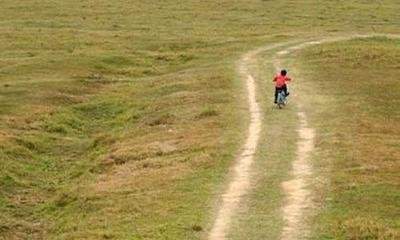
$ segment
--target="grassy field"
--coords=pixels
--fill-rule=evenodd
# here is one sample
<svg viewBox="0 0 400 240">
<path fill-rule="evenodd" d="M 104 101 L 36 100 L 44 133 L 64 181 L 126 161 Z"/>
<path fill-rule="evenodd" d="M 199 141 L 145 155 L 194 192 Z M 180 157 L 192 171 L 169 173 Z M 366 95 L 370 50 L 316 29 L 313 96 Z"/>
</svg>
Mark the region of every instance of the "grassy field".
<svg viewBox="0 0 400 240">
<path fill-rule="evenodd" d="M 400 235 L 399 208 L 400 196 L 399 188 L 400 152 L 400 113 L 399 102 L 400 86 L 398 79 L 400 56 L 400 41 L 383 38 L 370 38 L 323 45 L 308 49 L 297 56 L 299 62 L 296 67 L 303 80 L 301 86 L 308 111 L 314 126 L 317 128 L 317 145 L 314 162 L 319 176 L 328 179 L 319 190 L 318 203 L 322 208 L 313 223 L 315 228 L 315 239 L 398 239 Z"/>
<path fill-rule="evenodd" d="M 0 11 L 0 186 L 0 239 L 203 239 L 212 222 L 215 199 L 224 185 L 224 177 L 243 139 L 247 122 L 247 114 L 242 84 L 235 72 L 234 63 L 243 52 L 264 44 L 311 36 L 328 35 L 357 31 L 397 32 L 400 20 L 399 3 L 393 0 L 376 1 L 323 1 L 318 4 L 311 0 L 253 1 L 117 1 L 18 1 L 2 0 Z M 276 126 L 282 118 L 288 118 L 292 124 L 288 130 L 295 127 L 294 113 L 289 111 L 283 116 L 274 118 L 273 112 L 266 110 L 266 122 L 274 131 L 265 130 L 262 143 L 265 148 L 259 150 L 258 166 L 277 170 L 259 173 L 259 186 L 254 193 L 259 199 L 254 214 L 262 206 L 268 189 L 275 197 L 267 209 L 280 204 L 279 181 L 285 178 L 295 140 L 291 134 L 283 136 Z M 277 155 L 278 146 L 267 139 L 282 137 L 288 140 L 288 158 L 282 162 L 261 161 L 265 155 L 269 159 Z M 343 206 L 339 202 L 320 215 L 322 219 L 329 219 L 328 223 L 347 219 L 349 212 L 332 213 Z M 270 216 L 279 222 L 261 221 L 277 234 L 280 226 L 278 213 L 271 211 Z M 344 221 L 335 232 L 343 236 L 350 221 Z M 263 70 L 258 78 L 270 78 L 271 71 Z M 336 176 L 332 173 L 329 178 L 342 180 L 349 176 Z M 397 226 L 388 219 L 388 230 Z M 260 91 L 270 91 L 265 82 Z M 267 184 L 274 182 L 274 188 L 269 190 Z M 319 71 L 318 64 L 313 69 L 303 71 Z M 371 116 L 380 112 L 378 105 Z M 320 226 L 325 232 L 329 232 L 327 226 Z M 357 72 L 343 74 L 348 77 Z M 364 189 L 373 195 L 375 191 Z"/>
</svg>

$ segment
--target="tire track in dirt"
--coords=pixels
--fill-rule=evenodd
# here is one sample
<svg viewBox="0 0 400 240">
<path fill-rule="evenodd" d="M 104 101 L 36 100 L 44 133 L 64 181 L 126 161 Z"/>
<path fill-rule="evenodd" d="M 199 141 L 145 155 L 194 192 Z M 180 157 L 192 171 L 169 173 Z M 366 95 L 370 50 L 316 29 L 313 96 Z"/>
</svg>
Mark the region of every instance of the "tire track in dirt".
<svg viewBox="0 0 400 240">
<path fill-rule="evenodd" d="M 291 171 L 292 179 L 282 183 L 282 188 L 286 195 L 284 205 L 282 210 L 283 212 L 283 218 L 286 224 L 282 230 L 281 239 L 287 240 L 292 239 L 298 239 L 307 235 L 307 226 L 304 225 L 304 216 L 307 209 L 308 208 L 312 207 L 311 196 L 312 195 L 311 191 L 308 187 L 310 180 L 309 180 L 313 173 L 312 166 L 309 161 L 309 157 L 314 148 L 315 130 L 309 127 L 305 113 L 301 111 L 298 114 L 300 125 L 298 130 L 299 136 L 299 141 L 297 144 L 297 155 L 296 159 L 292 164 L 292 169 Z"/>
<path fill-rule="evenodd" d="M 313 152 L 314 146 L 315 130 L 309 127 L 306 115 L 302 110 L 300 104 L 296 102 L 299 106 L 299 110 L 297 113 L 300 123 L 298 130 L 299 136 L 299 140 L 297 144 L 296 157 L 295 161 L 292 164 L 292 168 L 290 174 L 292 177 L 290 180 L 286 181 L 281 184 L 283 190 L 285 194 L 284 204 L 282 208 L 284 222 L 285 222 L 281 235 L 281 239 L 284 240 L 298 239 L 307 235 L 307 229 L 303 221 L 306 209 L 311 207 L 311 190 L 308 189 L 309 179 L 312 175 L 312 166 L 309 161 L 309 155 Z M 280 57 L 288 54 L 295 50 L 299 50 L 311 45 L 320 44 L 320 41 L 309 41 L 293 46 L 281 51 L 277 52 L 273 61 L 274 68 L 278 71 L 282 68 Z"/>
<path fill-rule="evenodd" d="M 248 129 L 247 139 L 244 145 L 241 153 L 237 159 L 235 165 L 231 171 L 232 177 L 227 189 L 225 193 L 223 194 L 214 224 L 209 235 L 209 240 L 221 240 L 225 239 L 232 219 L 240 204 L 241 199 L 248 191 L 250 187 L 251 168 L 260 136 L 262 120 L 261 110 L 256 97 L 257 87 L 254 79 L 250 72 L 250 68 L 254 63 L 256 55 L 264 51 L 276 48 L 283 44 L 276 44 L 268 47 L 265 47 L 246 53 L 240 60 L 237 67 L 239 75 L 245 82 L 247 90 L 248 106 L 250 117 L 250 123 Z"/>
</svg>

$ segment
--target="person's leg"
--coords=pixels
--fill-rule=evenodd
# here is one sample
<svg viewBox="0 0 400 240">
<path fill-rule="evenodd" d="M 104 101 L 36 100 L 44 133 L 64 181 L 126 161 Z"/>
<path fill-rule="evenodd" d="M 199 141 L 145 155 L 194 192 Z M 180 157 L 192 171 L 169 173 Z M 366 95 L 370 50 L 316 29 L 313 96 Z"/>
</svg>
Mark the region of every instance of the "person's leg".
<svg viewBox="0 0 400 240">
<path fill-rule="evenodd" d="M 283 86 L 283 90 L 286 96 L 290 95 L 289 94 L 287 89 L 287 85 L 286 84 Z"/>
<path fill-rule="evenodd" d="M 277 87 L 275 87 L 275 98 L 274 103 L 277 103 L 278 93 L 279 88 Z"/>
</svg>

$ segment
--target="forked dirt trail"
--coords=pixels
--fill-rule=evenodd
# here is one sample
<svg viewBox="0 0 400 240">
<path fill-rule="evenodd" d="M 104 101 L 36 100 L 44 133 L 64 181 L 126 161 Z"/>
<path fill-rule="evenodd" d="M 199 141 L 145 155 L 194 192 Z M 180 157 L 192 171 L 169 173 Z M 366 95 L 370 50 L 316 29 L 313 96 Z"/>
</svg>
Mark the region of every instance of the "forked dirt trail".
<svg viewBox="0 0 400 240">
<path fill-rule="evenodd" d="M 240 204 L 241 199 L 250 190 L 251 168 L 260 136 L 262 120 L 261 111 L 256 98 L 256 83 L 250 71 L 250 67 L 254 62 L 256 57 L 259 53 L 277 48 L 290 43 L 277 44 L 255 50 L 245 54 L 239 62 L 238 67 L 239 74 L 246 81 L 250 119 L 250 124 L 248 130 L 248 137 L 241 153 L 237 160 L 233 169 L 232 178 L 227 190 L 222 196 L 221 204 L 215 221 L 209 236 L 209 240 L 225 240 L 228 232 L 231 221 Z M 304 189 L 306 185 L 302 175 L 309 175 L 311 171 L 306 163 L 307 156 L 312 149 L 314 136 L 313 131 L 308 128 L 304 113 L 299 113 L 302 123 L 300 131 L 299 129 L 300 137 L 305 141 L 299 143 L 298 158 L 294 165 L 294 175 L 298 178 L 283 185 L 286 191 L 291 193 L 287 206 L 283 211 L 285 212 L 285 219 L 289 224 L 284 230 L 283 239 L 292 239 L 293 234 L 291 232 L 299 229 L 291 225 L 298 225 L 299 217 L 302 213 L 301 208 L 306 204 L 305 200 L 308 194 Z M 274 58 L 274 65 L 277 69 L 280 64 L 279 58 Z M 284 55 L 290 51 L 281 51 L 276 55 Z"/>
<path fill-rule="evenodd" d="M 238 158 L 232 170 L 231 179 L 227 189 L 221 197 L 220 206 L 213 226 L 208 237 L 209 240 L 225 240 L 228 232 L 232 219 L 240 205 L 241 200 L 251 187 L 251 169 L 259 140 L 262 127 L 262 119 L 261 110 L 257 101 L 256 96 L 257 88 L 255 80 L 251 74 L 250 68 L 255 62 L 256 56 L 260 53 L 280 47 L 289 46 L 284 50 L 277 52 L 273 60 L 274 67 L 279 70 L 281 66 L 281 57 L 290 53 L 313 45 L 331 42 L 349 40 L 355 38 L 364 38 L 378 36 L 382 36 L 394 38 L 399 38 L 399 35 L 381 34 L 367 34 L 365 35 L 351 35 L 334 37 L 322 39 L 318 41 L 307 41 L 294 46 L 288 42 L 281 44 L 272 45 L 249 52 L 242 57 L 238 65 L 238 71 L 241 77 L 246 83 L 248 99 L 248 105 L 250 117 L 250 123 L 248 129 L 248 136 L 242 151 Z M 298 106 L 299 130 L 298 128 L 299 140 L 297 144 L 297 153 L 296 160 L 292 163 L 291 180 L 282 183 L 282 188 L 286 196 L 282 207 L 283 217 L 285 223 L 281 235 L 281 239 L 288 240 L 297 239 L 301 239 L 307 236 L 307 227 L 304 222 L 307 214 L 307 209 L 313 206 L 311 200 L 312 194 L 309 186 L 312 173 L 312 166 L 309 159 L 314 147 L 314 143 L 315 131 L 309 126 L 306 115 L 301 108 L 301 103 L 296 103 Z"/>
<path fill-rule="evenodd" d="M 250 172 L 257 146 L 259 141 L 261 129 L 262 118 L 259 105 L 256 98 L 256 84 L 254 79 L 250 72 L 250 67 L 253 63 L 255 56 L 264 51 L 275 48 L 280 45 L 274 45 L 272 46 L 258 49 L 250 52 L 244 55 L 239 62 L 238 67 L 238 71 L 241 78 L 245 81 L 247 89 L 248 105 L 250 116 L 250 124 L 248 128 L 248 136 L 242 151 L 238 158 L 232 171 L 232 178 L 226 191 L 222 196 L 220 207 L 217 214 L 216 219 L 209 235 L 209 240 L 221 240 L 225 239 L 232 219 L 240 204 L 241 199 L 248 191 L 250 187 Z"/>
</svg>

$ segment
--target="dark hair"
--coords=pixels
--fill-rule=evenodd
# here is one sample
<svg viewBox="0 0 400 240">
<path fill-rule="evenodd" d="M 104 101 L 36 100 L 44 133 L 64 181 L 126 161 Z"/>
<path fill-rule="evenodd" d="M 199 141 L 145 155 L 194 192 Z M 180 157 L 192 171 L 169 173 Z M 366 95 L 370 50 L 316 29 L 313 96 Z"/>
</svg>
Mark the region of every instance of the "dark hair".
<svg viewBox="0 0 400 240">
<path fill-rule="evenodd" d="M 281 69 L 281 74 L 282 76 L 286 76 L 287 72 L 284 68 L 282 71 Z"/>
</svg>

